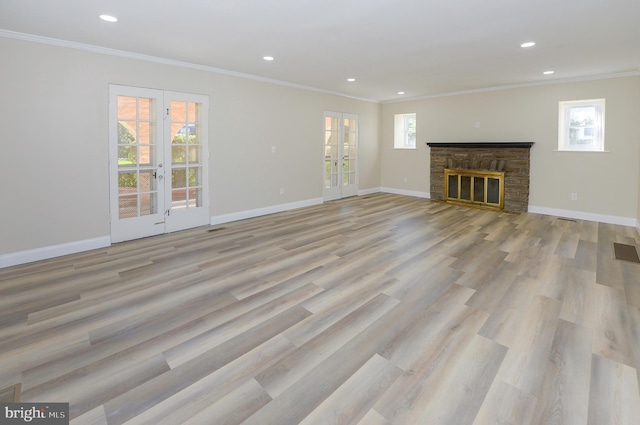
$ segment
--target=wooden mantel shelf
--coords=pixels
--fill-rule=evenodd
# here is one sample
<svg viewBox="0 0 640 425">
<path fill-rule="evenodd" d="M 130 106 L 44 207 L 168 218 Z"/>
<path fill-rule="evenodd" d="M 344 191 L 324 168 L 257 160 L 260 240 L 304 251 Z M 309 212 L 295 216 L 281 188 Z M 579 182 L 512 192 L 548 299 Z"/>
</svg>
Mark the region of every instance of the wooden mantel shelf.
<svg viewBox="0 0 640 425">
<path fill-rule="evenodd" d="M 534 142 L 528 141 L 497 141 L 493 142 L 483 141 L 445 141 L 431 142 L 427 141 L 426 144 L 430 147 L 457 148 L 531 148 Z"/>
</svg>

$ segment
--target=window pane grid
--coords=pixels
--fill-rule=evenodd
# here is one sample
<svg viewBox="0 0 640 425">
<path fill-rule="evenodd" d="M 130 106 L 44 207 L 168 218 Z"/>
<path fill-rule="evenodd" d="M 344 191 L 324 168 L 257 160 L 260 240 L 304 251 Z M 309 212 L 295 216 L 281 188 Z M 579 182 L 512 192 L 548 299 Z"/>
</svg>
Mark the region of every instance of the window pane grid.
<svg viewBox="0 0 640 425">
<path fill-rule="evenodd" d="M 325 117 L 325 175 L 324 179 L 326 188 L 336 187 L 339 185 L 338 176 L 339 165 L 338 156 L 339 151 L 338 147 L 339 135 L 339 121 L 337 117 Z"/>
<path fill-rule="evenodd" d="M 200 106 L 197 102 L 171 101 L 171 131 L 173 135 L 171 150 L 172 171 L 171 180 L 171 192 L 172 208 L 181 209 L 202 206 L 202 193 L 203 188 L 202 175 L 203 163 L 200 124 L 199 116 L 200 112 Z"/>
<path fill-rule="evenodd" d="M 559 102 L 559 113 L 558 150 L 587 151 L 604 151 L 604 113 L 605 99 L 591 99 L 593 100 L 571 101 Z"/>
<path fill-rule="evenodd" d="M 407 113 L 405 114 L 398 114 L 394 115 L 394 148 L 399 149 L 416 149 L 417 131 L 417 122 L 415 113 Z"/>
<path fill-rule="evenodd" d="M 154 99 L 132 96 L 117 96 L 118 135 L 118 191 L 119 219 L 132 218 L 156 213 L 157 207 L 157 183 L 154 170 L 155 164 L 155 152 L 156 146 L 152 143 L 155 139 L 156 123 L 153 119 L 155 104 Z"/>
</svg>

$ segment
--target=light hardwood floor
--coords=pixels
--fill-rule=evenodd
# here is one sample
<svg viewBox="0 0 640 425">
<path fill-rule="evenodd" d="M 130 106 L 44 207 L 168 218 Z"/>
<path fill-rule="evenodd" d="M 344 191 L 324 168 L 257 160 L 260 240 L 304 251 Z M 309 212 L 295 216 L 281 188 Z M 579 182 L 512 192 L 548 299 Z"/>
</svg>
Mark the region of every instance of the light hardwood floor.
<svg viewBox="0 0 640 425">
<path fill-rule="evenodd" d="M 431 424 L 456 425 L 511 424 L 629 425 L 640 423 L 638 368 L 640 364 L 640 265 L 613 259 L 613 242 L 640 245 L 637 229 L 533 214 L 516 215 L 456 207 L 423 199 L 387 194 L 375 194 L 218 226 L 201 228 L 115 245 L 108 248 L 0 270 L 0 388 L 21 383 L 21 401 L 70 402 L 71 424 Z"/>
</svg>

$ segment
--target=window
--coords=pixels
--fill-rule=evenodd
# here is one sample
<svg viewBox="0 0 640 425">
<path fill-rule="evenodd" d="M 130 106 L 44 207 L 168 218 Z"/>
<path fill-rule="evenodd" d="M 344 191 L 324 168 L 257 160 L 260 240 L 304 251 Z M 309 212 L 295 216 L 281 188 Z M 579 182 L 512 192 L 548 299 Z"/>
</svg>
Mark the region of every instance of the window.
<svg viewBox="0 0 640 425">
<path fill-rule="evenodd" d="M 594 99 L 590 100 L 570 101 L 559 102 L 559 125 L 558 150 L 565 151 L 604 151 L 605 99 Z"/>
<path fill-rule="evenodd" d="M 416 149 L 416 113 L 408 113 L 406 114 L 396 114 L 394 117 L 394 148 L 399 149 Z"/>
</svg>

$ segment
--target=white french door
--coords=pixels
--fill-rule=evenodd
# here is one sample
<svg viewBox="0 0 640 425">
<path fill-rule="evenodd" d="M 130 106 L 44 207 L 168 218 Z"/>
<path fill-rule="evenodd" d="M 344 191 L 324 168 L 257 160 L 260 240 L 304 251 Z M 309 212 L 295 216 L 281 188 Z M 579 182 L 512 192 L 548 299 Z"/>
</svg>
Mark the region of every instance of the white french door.
<svg viewBox="0 0 640 425">
<path fill-rule="evenodd" d="M 209 224 L 207 125 L 208 105 L 208 96 L 115 85 L 109 85 L 110 199 L 111 231 L 112 242 L 119 242 Z"/>
<path fill-rule="evenodd" d="M 357 156 L 358 146 L 358 115 L 333 112 L 324 112 L 324 177 L 323 200 L 328 201 L 358 195 L 358 174 L 357 170 L 358 160 Z"/>
</svg>

